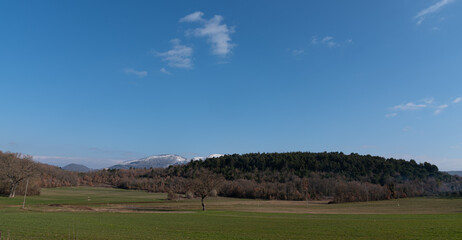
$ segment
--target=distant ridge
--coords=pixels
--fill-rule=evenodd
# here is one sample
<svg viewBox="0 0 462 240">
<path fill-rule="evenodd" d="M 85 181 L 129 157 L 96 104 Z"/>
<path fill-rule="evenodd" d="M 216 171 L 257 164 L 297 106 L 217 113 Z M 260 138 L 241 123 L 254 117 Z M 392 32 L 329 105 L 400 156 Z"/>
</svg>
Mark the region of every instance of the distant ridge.
<svg viewBox="0 0 462 240">
<path fill-rule="evenodd" d="M 206 157 L 195 157 L 191 159 L 188 159 L 179 155 L 173 154 L 163 154 L 159 155 L 155 155 L 135 160 L 126 161 L 116 165 L 109 167 L 109 169 L 119 169 L 142 168 L 166 168 L 170 166 L 175 165 L 187 164 L 190 160 L 197 161 L 202 161 L 206 159 L 213 158 L 218 158 L 224 156 L 223 154 L 211 154 Z"/>
<path fill-rule="evenodd" d="M 462 177 L 462 171 L 448 171 L 447 173 L 451 175 L 456 175 Z"/>
<path fill-rule="evenodd" d="M 72 163 L 67 165 L 61 168 L 63 169 L 63 170 L 75 172 L 87 172 L 91 171 L 91 169 L 83 165 L 79 164 Z"/>
<path fill-rule="evenodd" d="M 171 165 L 176 165 L 180 164 L 187 163 L 187 159 L 181 156 L 173 154 L 165 154 L 161 155 L 155 155 L 144 158 L 143 158 L 136 160 L 128 161 L 109 167 L 109 169 L 120 169 L 141 168 L 165 168 Z"/>
</svg>

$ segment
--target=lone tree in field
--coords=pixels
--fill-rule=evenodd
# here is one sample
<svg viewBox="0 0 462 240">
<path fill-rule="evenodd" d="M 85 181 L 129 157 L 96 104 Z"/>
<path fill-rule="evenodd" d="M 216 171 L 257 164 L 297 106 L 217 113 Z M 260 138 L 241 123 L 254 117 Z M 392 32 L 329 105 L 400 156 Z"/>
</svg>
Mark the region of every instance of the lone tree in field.
<svg viewBox="0 0 462 240">
<path fill-rule="evenodd" d="M 198 196 L 201 198 L 202 210 L 204 211 L 206 210 L 204 200 L 206 197 L 210 196 L 212 191 L 214 191 L 214 190 L 218 192 L 223 182 L 223 178 L 208 171 L 208 170 L 203 169 L 197 172 L 196 171 L 195 177 L 192 181 L 191 187 L 196 196 Z"/>
<path fill-rule="evenodd" d="M 35 173 L 35 164 L 32 160 L 32 156 L 24 155 L 17 153 L 10 153 L 8 152 L 4 153 L 0 151 L 0 181 L 7 187 L 10 199 L 11 198 L 15 197 L 16 190 L 20 183 L 30 177 Z"/>
</svg>

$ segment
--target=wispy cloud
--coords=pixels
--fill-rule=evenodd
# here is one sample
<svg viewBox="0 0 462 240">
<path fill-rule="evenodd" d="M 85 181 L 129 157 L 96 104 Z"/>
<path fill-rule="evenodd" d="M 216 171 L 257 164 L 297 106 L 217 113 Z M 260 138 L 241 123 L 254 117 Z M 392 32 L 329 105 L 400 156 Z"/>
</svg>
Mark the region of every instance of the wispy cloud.
<svg viewBox="0 0 462 240">
<path fill-rule="evenodd" d="M 395 117 L 399 114 L 395 113 L 388 113 L 390 114 L 386 114 L 385 117 L 390 118 Z"/>
<path fill-rule="evenodd" d="M 393 110 L 400 110 L 404 111 L 411 110 L 417 110 L 422 109 L 427 107 L 427 105 L 425 104 L 418 104 L 411 102 L 403 104 L 402 104 L 392 107 Z"/>
<path fill-rule="evenodd" d="M 420 25 L 425 19 L 427 15 L 431 14 L 436 12 L 446 5 L 450 3 L 454 2 L 454 0 L 441 0 L 432 5 L 431 6 L 420 11 L 414 18 L 417 19 L 417 24 Z"/>
<path fill-rule="evenodd" d="M 315 45 L 319 44 L 324 45 L 330 48 L 344 46 L 342 45 L 352 44 L 354 40 L 350 39 L 345 40 L 347 41 L 338 42 L 333 39 L 335 38 L 331 36 L 327 36 L 320 38 L 317 37 L 319 36 L 313 36 L 312 39 L 311 43 L 314 45 Z"/>
<path fill-rule="evenodd" d="M 148 73 L 146 72 L 148 71 L 138 71 L 134 69 L 130 68 L 125 68 L 124 71 L 126 74 L 135 75 L 141 78 L 146 77 Z"/>
<path fill-rule="evenodd" d="M 324 44 L 328 46 L 329 47 L 333 47 L 337 46 L 337 43 L 332 39 L 334 38 L 330 36 L 326 36 L 320 39 L 319 40 L 317 36 L 313 36 L 312 39 L 312 44 Z"/>
<path fill-rule="evenodd" d="M 203 18 L 204 13 L 198 11 L 188 15 L 184 17 L 179 20 L 181 22 L 196 22 L 202 24 L 202 27 L 197 28 L 191 31 L 191 30 L 186 33 L 191 33 L 198 37 L 206 37 L 208 42 L 213 46 L 211 46 L 213 54 L 221 56 L 226 56 L 231 53 L 231 51 L 235 45 L 231 41 L 230 34 L 234 33 L 234 28 L 231 28 L 222 22 L 224 18 L 220 15 L 216 15 L 210 19 Z"/>
<path fill-rule="evenodd" d="M 394 106 L 389 108 L 392 112 L 385 114 L 385 117 L 390 118 L 394 117 L 398 115 L 397 111 L 414 111 L 426 109 L 433 111 L 433 115 L 437 115 L 441 113 L 446 109 L 452 105 L 450 104 L 456 104 L 460 102 L 462 102 L 462 97 L 459 97 L 455 99 L 448 103 L 442 103 L 434 100 L 434 98 L 428 98 L 413 102 L 410 102 L 397 105 Z"/>
<path fill-rule="evenodd" d="M 394 106 L 389 109 L 393 112 L 385 114 L 385 117 L 388 118 L 392 118 L 397 116 L 398 115 L 397 111 L 413 111 L 420 110 L 426 108 L 434 102 L 433 98 L 426 98 L 428 99 L 424 99 L 417 102 L 410 102 L 397 105 Z"/>
<path fill-rule="evenodd" d="M 192 48 L 181 44 L 180 40 L 178 39 L 172 39 L 171 42 L 173 46 L 174 47 L 170 50 L 165 52 L 157 52 L 153 51 L 157 56 L 162 57 L 162 61 L 164 61 L 168 62 L 168 65 L 172 67 L 189 69 L 193 68 L 193 65 L 191 57 L 193 52 Z"/>
<path fill-rule="evenodd" d="M 444 109 L 448 107 L 448 105 L 446 104 L 441 105 L 437 106 L 435 110 L 434 109 L 434 114 L 437 115 L 441 113 Z"/>
<path fill-rule="evenodd" d="M 169 75 L 172 74 L 164 68 L 161 68 L 159 71 L 162 73 Z"/>
<path fill-rule="evenodd" d="M 198 21 L 205 22 L 205 19 L 203 19 L 203 15 L 205 14 L 199 11 L 197 11 L 195 12 L 190 14 L 180 19 L 180 22 L 194 22 Z"/>
</svg>

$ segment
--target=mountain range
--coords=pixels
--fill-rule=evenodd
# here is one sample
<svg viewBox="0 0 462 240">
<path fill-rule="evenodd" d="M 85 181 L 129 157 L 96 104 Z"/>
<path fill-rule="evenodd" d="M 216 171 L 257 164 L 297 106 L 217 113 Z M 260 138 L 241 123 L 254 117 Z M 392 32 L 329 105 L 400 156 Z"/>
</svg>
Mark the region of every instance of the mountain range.
<svg viewBox="0 0 462 240">
<path fill-rule="evenodd" d="M 449 171 L 447 172 L 451 175 L 456 175 L 462 177 L 462 171 Z"/>
<path fill-rule="evenodd" d="M 109 169 L 120 169 L 141 168 L 165 168 L 172 165 L 179 165 L 187 163 L 188 159 L 178 155 L 172 154 L 164 154 L 162 155 L 155 155 L 140 159 L 136 160 L 126 161 L 116 165 L 109 167 Z M 222 154 L 212 154 L 206 157 L 196 157 L 191 160 L 195 160 L 194 161 L 207 159 L 208 158 L 215 158 L 223 156 Z"/>
</svg>

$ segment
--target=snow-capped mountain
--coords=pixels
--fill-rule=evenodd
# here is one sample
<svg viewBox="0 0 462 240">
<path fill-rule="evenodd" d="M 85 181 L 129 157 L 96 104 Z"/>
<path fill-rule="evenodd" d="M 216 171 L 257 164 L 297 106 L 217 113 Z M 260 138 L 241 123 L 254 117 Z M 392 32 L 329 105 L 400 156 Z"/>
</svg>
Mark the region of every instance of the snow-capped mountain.
<svg viewBox="0 0 462 240">
<path fill-rule="evenodd" d="M 201 156 L 193 157 L 192 160 L 195 161 L 200 161 L 210 158 L 218 158 L 224 156 L 224 154 L 211 154 L 206 157 L 199 157 Z"/>
<path fill-rule="evenodd" d="M 136 160 L 128 161 L 109 167 L 111 169 L 119 169 L 140 168 L 165 168 L 171 165 L 174 165 L 187 163 L 187 159 L 181 156 L 172 154 L 164 154 L 162 155 L 156 155 Z"/>
</svg>

